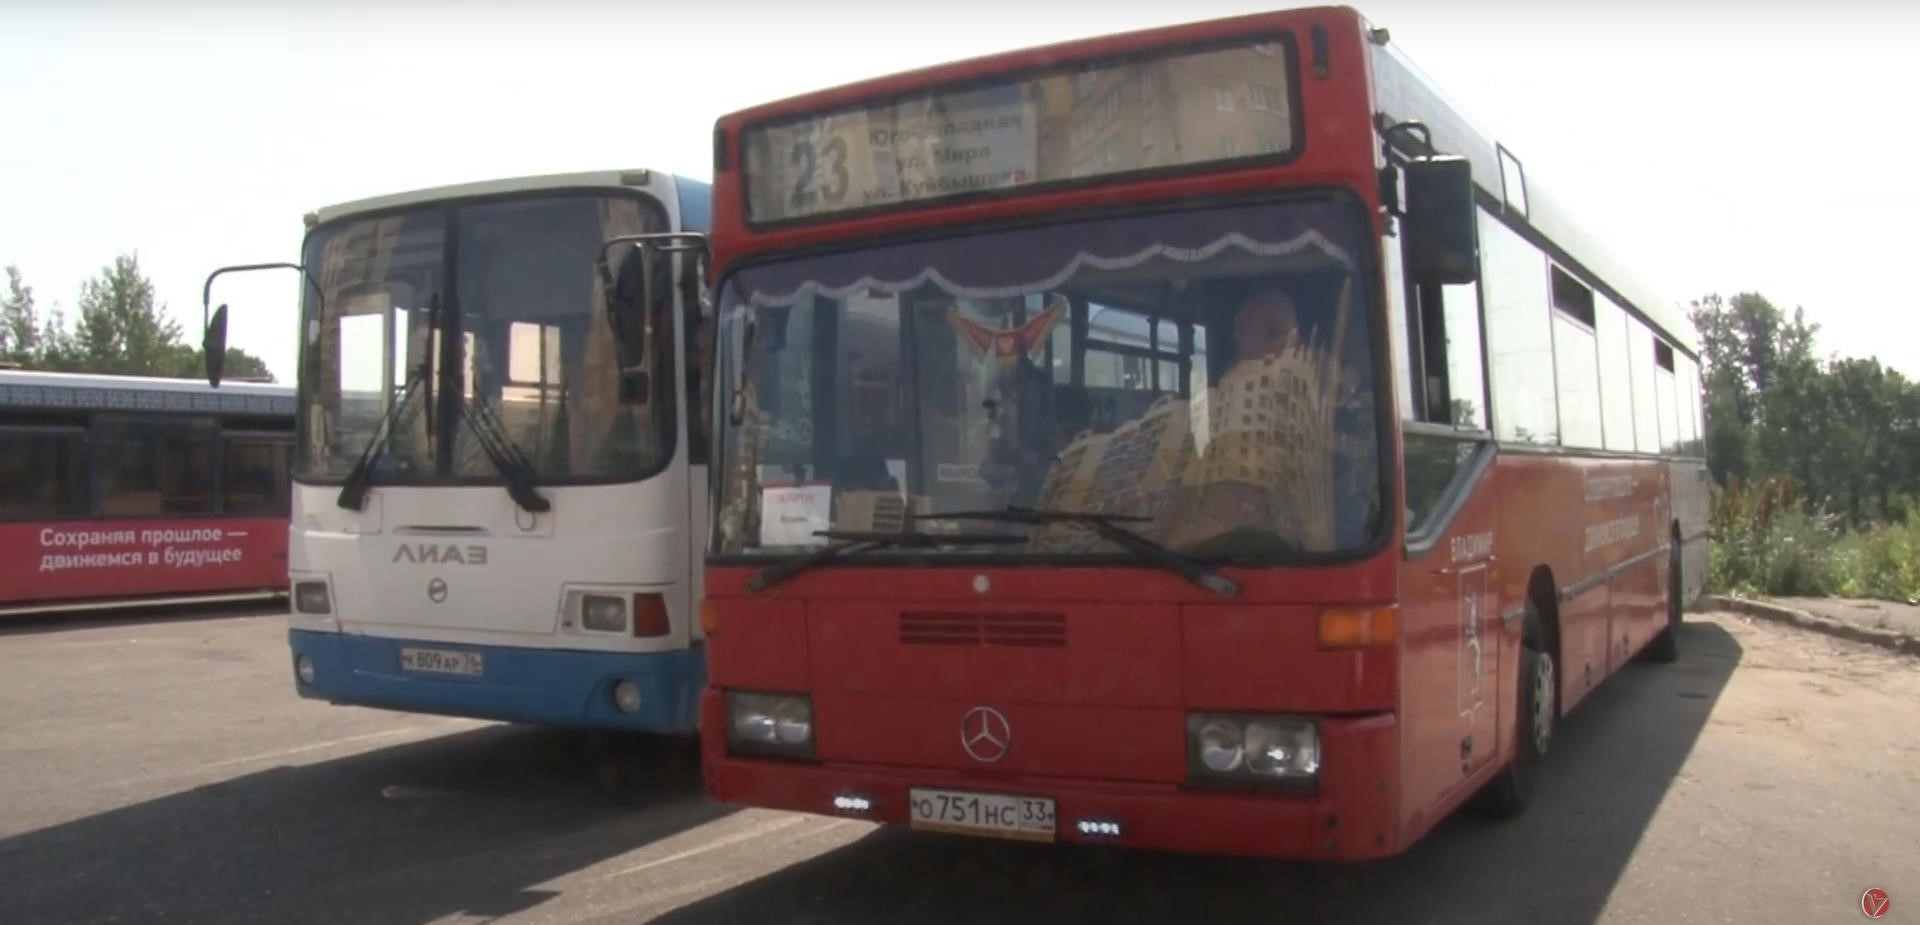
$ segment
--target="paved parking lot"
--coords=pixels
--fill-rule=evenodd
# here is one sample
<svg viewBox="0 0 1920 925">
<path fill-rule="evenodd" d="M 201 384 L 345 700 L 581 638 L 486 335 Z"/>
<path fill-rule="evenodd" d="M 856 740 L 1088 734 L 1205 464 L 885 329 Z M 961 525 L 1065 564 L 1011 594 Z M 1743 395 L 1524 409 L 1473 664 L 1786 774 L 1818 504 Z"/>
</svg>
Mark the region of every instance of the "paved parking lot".
<svg viewBox="0 0 1920 925">
<path fill-rule="evenodd" d="M 1678 666 L 1632 666 L 1567 721 L 1533 811 L 1506 825 L 1458 817 L 1402 858 L 1350 869 L 1005 844 L 874 829 L 865 823 L 710 805 L 702 799 L 691 752 L 672 745 L 327 706 L 296 699 L 288 676 L 282 620 L 232 611 L 204 616 L 33 624 L 0 631 L 0 768 L 0 921 L 30 923 L 717 923 L 1310 922 L 1317 923 L 1801 923 L 1862 921 L 1860 893 L 1879 886 L 1893 899 L 1886 921 L 1920 921 L 1920 661 L 1725 614 L 1692 615 Z"/>
</svg>

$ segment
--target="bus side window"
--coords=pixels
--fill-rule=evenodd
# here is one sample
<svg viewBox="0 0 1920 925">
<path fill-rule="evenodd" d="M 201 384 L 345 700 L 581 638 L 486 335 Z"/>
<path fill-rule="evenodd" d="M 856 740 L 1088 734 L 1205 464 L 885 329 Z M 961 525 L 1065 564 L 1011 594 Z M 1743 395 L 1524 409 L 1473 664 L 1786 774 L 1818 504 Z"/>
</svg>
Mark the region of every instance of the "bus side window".
<svg viewBox="0 0 1920 925">
<path fill-rule="evenodd" d="M 90 504 L 89 449 L 85 431 L 78 428 L 0 427 L 0 521 L 86 516 Z"/>
<path fill-rule="evenodd" d="M 1478 286 L 1469 284 L 1450 286 L 1409 286 L 1407 323 L 1415 421 L 1481 432 L 1488 429 Z"/>
<path fill-rule="evenodd" d="M 223 511 L 228 514 L 259 516 L 287 515 L 290 511 L 289 466 L 292 442 L 279 435 L 228 435 L 225 440 L 223 466 Z"/>
<path fill-rule="evenodd" d="M 95 465 L 100 470 L 101 512 L 108 517 L 121 517 L 215 513 L 215 462 L 218 434 L 217 424 L 212 419 L 163 420 L 103 415 L 98 418 Z"/>
</svg>

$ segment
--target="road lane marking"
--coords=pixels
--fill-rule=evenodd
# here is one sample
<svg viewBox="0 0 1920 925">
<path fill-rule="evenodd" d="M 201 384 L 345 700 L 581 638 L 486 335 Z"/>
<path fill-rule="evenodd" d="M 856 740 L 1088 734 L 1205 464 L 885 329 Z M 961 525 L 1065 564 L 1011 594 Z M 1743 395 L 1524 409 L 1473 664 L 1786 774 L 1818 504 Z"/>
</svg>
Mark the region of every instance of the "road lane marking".
<svg viewBox="0 0 1920 925">
<path fill-rule="evenodd" d="M 237 765 L 277 760 L 352 744 L 382 740 L 415 733 L 451 731 L 452 727 L 440 728 L 421 726 L 403 727 L 308 744 L 280 750 L 223 760 L 184 769 L 161 771 L 107 783 L 105 787 L 121 787 L 160 780 L 194 776 Z M 416 736 L 418 740 L 431 736 Z"/>
<path fill-rule="evenodd" d="M 641 863 L 608 874 L 602 879 L 611 879 L 664 866 L 774 833 L 817 818 L 805 815 L 792 815 L 719 838 L 705 844 L 680 851 L 670 855 Z M 821 831 L 827 831 L 849 820 L 835 820 L 835 826 L 822 827 Z"/>
<path fill-rule="evenodd" d="M 350 744 L 378 740 L 425 730 L 429 727 L 408 726 L 303 745 L 271 752 L 223 760 L 206 764 L 184 773 L 194 773 L 236 765 L 275 760 Z"/>
</svg>

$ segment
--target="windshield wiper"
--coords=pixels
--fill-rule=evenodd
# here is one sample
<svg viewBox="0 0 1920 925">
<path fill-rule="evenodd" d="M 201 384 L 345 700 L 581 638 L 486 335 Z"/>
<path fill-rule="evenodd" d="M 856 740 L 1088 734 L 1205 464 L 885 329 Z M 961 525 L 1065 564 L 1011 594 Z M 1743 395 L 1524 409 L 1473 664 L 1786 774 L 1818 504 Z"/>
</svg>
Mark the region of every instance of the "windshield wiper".
<svg viewBox="0 0 1920 925">
<path fill-rule="evenodd" d="M 1013 545 L 1027 543 L 1027 536 L 979 533 L 971 534 L 960 533 L 941 535 L 916 532 L 830 530 L 815 531 L 814 535 L 840 542 L 777 563 L 764 569 L 747 581 L 748 590 L 758 591 L 847 553 L 856 553 L 887 547 L 931 549 L 946 546 L 977 545 Z"/>
<path fill-rule="evenodd" d="M 372 470 L 374 462 L 381 456 L 395 429 L 406 426 L 411 420 L 410 416 L 403 416 L 404 410 L 410 408 L 413 397 L 427 381 L 427 364 L 423 363 L 410 371 L 399 398 L 390 405 L 377 423 L 373 434 L 354 465 L 344 479 L 337 500 L 338 507 L 358 511 L 364 509 L 365 497 L 372 484 Z"/>
<path fill-rule="evenodd" d="M 507 493 L 519 507 L 531 513 L 541 513 L 550 510 L 550 501 L 538 492 L 534 485 L 534 469 L 521 450 L 510 438 L 489 404 L 477 398 L 471 401 L 462 401 L 460 406 L 462 417 L 467 423 L 481 449 L 502 477 Z"/>
<path fill-rule="evenodd" d="M 1124 549 L 1143 561 L 1174 573 L 1202 588 L 1227 597 L 1236 596 L 1241 588 L 1238 583 L 1199 563 L 1119 524 L 1145 522 L 1152 518 L 1135 516 L 1065 511 L 1041 510 L 1010 506 L 1000 511 L 969 511 L 916 515 L 916 521 L 955 520 L 978 520 L 1037 525 L 1069 523 L 1088 527 L 1102 538 Z"/>
</svg>

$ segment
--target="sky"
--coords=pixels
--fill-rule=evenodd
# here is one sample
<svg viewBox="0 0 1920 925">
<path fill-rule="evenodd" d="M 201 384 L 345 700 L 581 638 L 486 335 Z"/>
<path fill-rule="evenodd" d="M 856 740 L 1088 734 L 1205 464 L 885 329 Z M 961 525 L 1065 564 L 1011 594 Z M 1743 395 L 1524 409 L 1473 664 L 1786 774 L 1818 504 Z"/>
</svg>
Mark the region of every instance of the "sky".
<svg viewBox="0 0 1920 925">
<path fill-rule="evenodd" d="M 237 0 L 0 0 L 0 264 L 18 264 L 44 311 L 57 302 L 71 314 L 81 282 L 121 253 L 135 250 L 171 314 L 197 333 L 205 275 L 222 264 L 298 260 L 303 214 L 328 204 L 419 187 L 531 174 L 646 167 L 709 179 L 711 125 L 722 113 L 817 88 L 985 53 L 1268 8 L 1249 2 L 821 2 L 656 4 L 634 0 L 241 2 Z M 1820 324 L 1822 353 L 1873 357 L 1920 379 L 1920 304 L 1906 278 L 1919 254 L 1920 195 L 1902 159 L 1920 150 L 1920 123 L 1906 109 L 1920 5 L 1841 0 L 1810 6 L 1692 0 L 1547 3 L 1422 1 L 1360 5 L 1480 125 L 1505 144 L 1646 279 L 1681 305 L 1708 292 L 1756 291 Z M 264 358 L 281 382 L 294 378 L 296 277 L 290 274 L 222 278 L 214 301 L 232 303 L 230 343 Z"/>
</svg>

